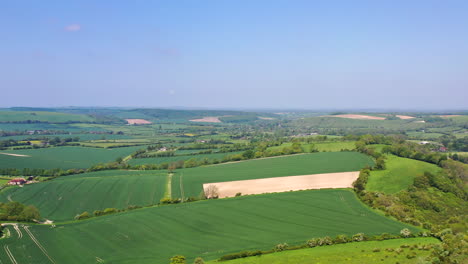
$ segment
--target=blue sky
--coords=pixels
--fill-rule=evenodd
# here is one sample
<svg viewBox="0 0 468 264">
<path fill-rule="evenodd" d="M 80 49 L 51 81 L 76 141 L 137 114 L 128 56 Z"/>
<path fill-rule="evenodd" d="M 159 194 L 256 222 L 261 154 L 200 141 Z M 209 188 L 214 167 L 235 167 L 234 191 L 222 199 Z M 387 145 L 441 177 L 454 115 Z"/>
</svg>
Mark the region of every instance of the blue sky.
<svg viewBox="0 0 468 264">
<path fill-rule="evenodd" d="M 0 107 L 17 106 L 114 106 L 240 108 L 372 108 L 415 109 L 468 108 L 468 1 L 418 1 L 337 1 L 261 0 L 121 1 L 18 1 L 3 1 L 0 10 Z"/>
</svg>

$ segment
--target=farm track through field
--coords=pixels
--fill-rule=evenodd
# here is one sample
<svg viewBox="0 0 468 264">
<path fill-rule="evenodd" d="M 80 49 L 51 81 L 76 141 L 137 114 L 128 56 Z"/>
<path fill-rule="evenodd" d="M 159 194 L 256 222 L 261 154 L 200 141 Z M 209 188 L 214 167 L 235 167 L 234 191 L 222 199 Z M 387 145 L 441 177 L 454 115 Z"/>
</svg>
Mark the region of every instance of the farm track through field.
<svg viewBox="0 0 468 264">
<path fill-rule="evenodd" d="M 14 224 L 13 226 L 14 228 L 18 234 L 18 239 L 20 239 L 24 236 L 23 235 L 20 229 L 17 224 Z"/>
<path fill-rule="evenodd" d="M 29 227 L 27 226 L 23 226 L 24 229 L 30 237 L 32 241 L 33 241 L 52 263 L 56 264 L 55 260 L 50 256 L 46 250 L 35 237 L 29 229 Z"/>
<path fill-rule="evenodd" d="M 174 174 L 173 173 L 169 173 L 167 177 L 166 190 L 164 196 L 164 198 L 172 199 L 172 178 Z"/>
<path fill-rule="evenodd" d="M 11 252 L 8 245 L 4 245 L 4 249 L 11 262 L 14 264 L 18 264 L 18 263 Z"/>
</svg>

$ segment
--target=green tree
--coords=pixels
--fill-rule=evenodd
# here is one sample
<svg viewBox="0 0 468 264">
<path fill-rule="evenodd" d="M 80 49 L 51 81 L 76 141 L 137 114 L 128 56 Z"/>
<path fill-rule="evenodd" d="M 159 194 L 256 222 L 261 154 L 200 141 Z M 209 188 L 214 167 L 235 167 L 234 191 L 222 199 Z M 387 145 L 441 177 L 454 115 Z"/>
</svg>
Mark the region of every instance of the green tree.
<svg viewBox="0 0 468 264">
<path fill-rule="evenodd" d="M 186 263 L 186 259 L 185 256 L 177 255 L 175 256 L 174 256 L 169 260 L 171 261 L 170 264 L 184 264 Z"/>
<path fill-rule="evenodd" d="M 205 263 L 203 259 L 200 257 L 198 257 L 194 260 L 194 264 L 204 264 Z"/>
</svg>

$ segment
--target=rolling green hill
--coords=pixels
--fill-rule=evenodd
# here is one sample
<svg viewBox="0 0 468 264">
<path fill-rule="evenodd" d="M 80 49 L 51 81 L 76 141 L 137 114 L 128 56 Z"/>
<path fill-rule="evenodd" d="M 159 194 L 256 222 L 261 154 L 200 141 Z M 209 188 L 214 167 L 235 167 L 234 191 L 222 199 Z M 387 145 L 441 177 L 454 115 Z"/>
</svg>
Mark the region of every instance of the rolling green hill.
<svg viewBox="0 0 468 264">
<path fill-rule="evenodd" d="M 116 160 L 119 157 L 124 157 L 139 149 L 145 148 L 142 146 L 115 148 L 108 149 L 83 147 L 67 146 L 65 147 L 56 147 L 35 149 L 15 150 L 10 150 L 0 151 L 2 153 L 7 153 L 21 155 L 26 155 L 24 156 L 13 156 L 0 154 L 0 168 L 17 168 L 19 169 L 26 168 L 51 169 L 56 168 L 66 169 L 77 168 L 88 168 L 99 163 L 111 162 Z"/>
<path fill-rule="evenodd" d="M 366 189 L 370 191 L 382 192 L 391 194 L 405 189 L 412 184 L 415 177 L 422 174 L 426 171 L 433 173 L 439 172 L 440 168 L 433 164 L 411 159 L 399 157 L 392 155 L 388 155 L 386 162 L 386 169 L 379 171 L 371 171 L 371 173 L 367 184 Z"/>
<path fill-rule="evenodd" d="M 64 176 L 50 181 L 28 185 L 22 188 L 18 187 L 11 187 L 0 193 L 0 201 L 5 202 L 12 200 L 36 206 L 40 211 L 42 216 L 50 220 L 59 221 L 72 220 L 76 215 L 86 211 L 92 214 L 94 210 L 102 210 L 109 208 L 125 209 L 131 205 L 145 206 L 150 205 L 157 204 L 163 196 L 166 189 L 167 174 L 162 171 L 107 171 L 88 173 L 72 176 Z"/>
<path fill-rule="evenodd" d="M 367 165 L 374 165 L 371 158 L 363 154 L 355 152 L 323 152 L 321 153 L 305 154 L 279 157 L 260 159 L 202 167 L 188 169 L 178 170 L 173 178 L 173 197 L 181 197 L 180 186 L 183 188 L 184 197 L 198 197 L 202 191 L 202 185 L 205 183 L 255 179 L 264 178 L 325 173 L 355 171 L 359 170 Z M 179 182 L 182 177 L 182 183 Z"/>
<path fill-rule="evenodd" d="M 226 254 L 251 249 L 270 249 L 276 244 L 285 242 L 290 244 L 303 243 L 312 237 L 334 236 L 341 234 L 351 235 L 362 232 L 368 235 L 377 235 L 385 232 L 396 234 L 405 227 L 418 231 L 412 227 L 392 220 L 374 212 L 358 201 L 354 193 L 348 190 L 314 190 L 212 200 L 135 210 L 52 227 L 48 226 L 31 226 L 30 231 L 51 258 L 57 263 L 97 263 L 95 262 L 144 264 L 151 263 L 168 263 L 171 256 L 180 254 L 187 256 L 190 264 L 196 256 L 200 256 L 207 260 L 212 260 Z M 0 246 L 8 245 L 10 250 L 19 263 L 31 263 L 30 259 L 39 260 L 35 263 L 47 263 L 46 258 L 22 228 L 23 238 L 19 239 L 14 229 L 9 227 L 12 237 L 0 240 Z M 8 257 L 3 253 L 0 258 L 3 263 L 7 263 Z"/>
</svg>

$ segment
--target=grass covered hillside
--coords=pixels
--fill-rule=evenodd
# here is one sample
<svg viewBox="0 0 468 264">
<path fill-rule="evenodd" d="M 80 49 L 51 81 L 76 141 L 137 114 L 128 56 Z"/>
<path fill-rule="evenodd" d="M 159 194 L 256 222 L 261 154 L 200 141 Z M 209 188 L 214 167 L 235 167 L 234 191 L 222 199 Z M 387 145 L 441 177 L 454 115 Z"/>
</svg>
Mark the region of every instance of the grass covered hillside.
<svg viewBox="0 0 468 264">
<path fill-rule="evenodd" d="M 0 193 L 0 201 L 5 202 L 12 200 L 36 206 L 40 211 L 43 217 L 51 220 L 58 221 L 72 220 L 77 215 L 86 211 L 93 215 L 93 210 L 102 210 L 109 208 L 125 209 L 130 206 L 145 206 L 159 203 L 166 190 L 167 173 L 163 171 L 115 171 L 107 171 L 87 173 L 74 176 L 68 176 L 60 177 L 54 180 L 20 187 L 11 187 Z"/>
<path fill-rule="evenodd" d="M 181 197 L 181 187 L 184 197 L 199 197 L 202 191 L 202 184 L 207 183 L 255 179 L 264 178 L 314 174 L 323 173 L 357 171 L 368 165 L 373 165 L 373 161 L 370 157 L 360 153 L 354 152 L 324 152 L 320 153 L 305 154 L 252 160 L 187 169 L 177 170 L 173 178 L 173 197 Z"/>
<path fill-rule="evenodd" d="M 368 235 L 377 235 L 383 233 L 398 234 L 402 228 L 409 228 L 416 233 L 415 228 L 395 221 L 376 213 L 362 204 L 351 190 L 314 190 L 212 200 L 142 209 L 84 220 L 51 228 L 50 226 L 33 226 L 29 228 L 36 239 L 42 244 L 48 255 L 58 263 L 95 263 L 98 259 L 106 263 L 132 263 L 136 264 L 159 263 L 168 263 L 171 257 L 179 254 L 188 257 L 190 264 L 196 256 L 200 256 L 207 260 L 213 260 L 223 255 L 249 249 L 270 249 L 278 243 L 301 244 L 314 237 L 333 236 L 341 234 L 351 235 L 362 232 Z M 27 250 L 34 247 L 28 236 L 18 239 L 14 229 L 9 227 L 12 237 L 0 241 L 0 246 L 7 245 L 19 263 L 29 263 L 28 259 L 44 259 L 43 253 Z M 0 258 L 3 263 L 7 263 L 8 257 L 3 253 Z"/>
<path fill-rule="evenodd" d="M 99 163 L 111 162 L 116 160 L 119 157 L 124 157 L 131 154 L 135 151 L 144 147 L 140 146 L 116 148 L 107 149 L 101 148 L 75 147 L 73 146 L 67 146 L 63 147 L 57 147 L 34 149 L 16 150 L 0 151 L 0 153 L 5 153 L 18 155 L 22 156 L 16 156 L 0 154 L 0 168 L 19 168 L 17 169 L 28 168 L 49 169 L 56 168 L 66 169 L 77 168 L 88 168 Z"/>
<path fill-rule="evenodd" d="M 386 170 L 380 170 L 372 171 L 367 184 L 366 189 L 370 191 L 382 192 L 390 194 L 398 192 L 407 188 L 413 184 L 413 181 L 416 176 L 421 175 L 425 172 L 437 173 L 442 170 L 437 165 L 412 159 L 404 158 L 393 155 L 387 155 L 386 166 Z"/>
<path fill-rule="evenodd" d="M 390 264 L 401 263 L 421 263 L 421 260 L 430 255 L 429 249 L 434 245 L 440 244 L 440 241 L 434 238 L 413 238 L 409 239 L 399 239 L 383 241 L 372 241 L 335 245 L 288 251 L 228 261 L 222 262 L 226 264 L 294 264 L 298 263 L 305 264 L 317 264 L 315 263 L 328 264 L 344 263 L 351 264 L 374 263 Z M 216 260 L 208 263 L 219 263 Z"/>
</svg>

